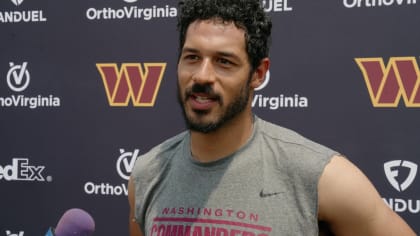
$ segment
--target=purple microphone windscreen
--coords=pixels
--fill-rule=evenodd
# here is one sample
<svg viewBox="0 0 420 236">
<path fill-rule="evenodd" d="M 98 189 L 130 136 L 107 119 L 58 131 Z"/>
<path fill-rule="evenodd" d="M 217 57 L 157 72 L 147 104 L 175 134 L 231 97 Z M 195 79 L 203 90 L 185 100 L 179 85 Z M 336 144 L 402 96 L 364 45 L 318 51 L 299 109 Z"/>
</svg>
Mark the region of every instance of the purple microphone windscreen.
<svg viewBox="0 0 420 236">
<path fill-rule="evenodd" d="M 74 208 L 66 211 L 63 215 L 59 221 L 55 230 L 55 236 L 91 236 L 95 229 L 95 223 L 93 219 L 90 214 L 85 211 L 81 209 Z"/>
</svg>

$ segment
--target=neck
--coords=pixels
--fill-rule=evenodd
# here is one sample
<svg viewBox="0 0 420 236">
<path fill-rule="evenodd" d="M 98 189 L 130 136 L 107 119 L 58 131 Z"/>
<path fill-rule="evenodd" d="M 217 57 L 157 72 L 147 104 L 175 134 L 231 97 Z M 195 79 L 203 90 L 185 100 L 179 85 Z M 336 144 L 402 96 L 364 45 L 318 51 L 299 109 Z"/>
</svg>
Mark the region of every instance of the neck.
<svg viewBox="0 0 420 236">
<path fill-rule="evenodd" d="M 253 131 L 253 116 L 251 112 L 244 112 L 243 114 L 239 114 L 234 118 L 225 123 L 223 126 L 212 132 L 208 133 L 202 133 L 194 131 L 191 131 L 191 150 L 193 158 L 201 162 L 212 162 L 223 158 L 235 152 L 236 151 L 247 142 Z"/>
</svg>

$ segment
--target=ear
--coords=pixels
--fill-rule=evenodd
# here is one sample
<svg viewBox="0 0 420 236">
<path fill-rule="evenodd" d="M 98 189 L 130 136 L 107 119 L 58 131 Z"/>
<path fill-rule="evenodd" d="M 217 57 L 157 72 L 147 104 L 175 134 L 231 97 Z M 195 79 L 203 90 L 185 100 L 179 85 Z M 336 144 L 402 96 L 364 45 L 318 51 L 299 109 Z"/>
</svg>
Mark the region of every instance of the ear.
<svg viewBox="0 0 420 236">
<path fill-rule="evenodd" d="M 250 85 L 251 88 L 254 89 L 260 86 L 264 81 L 268 70 L 270 65 L 270 61 L 268 57 L 266 57 L 261 60 L 260 64 L 253 73 Z"/>
</svg>

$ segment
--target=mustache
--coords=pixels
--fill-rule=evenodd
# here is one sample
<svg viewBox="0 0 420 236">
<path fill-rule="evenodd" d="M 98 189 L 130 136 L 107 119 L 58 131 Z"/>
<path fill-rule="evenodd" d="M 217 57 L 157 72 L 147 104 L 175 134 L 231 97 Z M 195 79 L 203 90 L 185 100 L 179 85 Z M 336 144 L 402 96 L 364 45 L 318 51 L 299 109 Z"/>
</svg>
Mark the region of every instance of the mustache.
<svg viewBox="0 0 420 236">
<path fill-rule="evenodd" d="M 195 83 L 197 84 L 193 84 L 193 86 L 187 89 L 186 90 L 185 95 L 186 93 L 186 98 L 190 96 L 195 93 L 201 93 L 206 94 L 210 97 L 211 97 L 215 99 L 220 99 L 220 95 L 214 91 L 213 87 L 211 85 L 207 84 L 199 84 Z"/>
</svg>

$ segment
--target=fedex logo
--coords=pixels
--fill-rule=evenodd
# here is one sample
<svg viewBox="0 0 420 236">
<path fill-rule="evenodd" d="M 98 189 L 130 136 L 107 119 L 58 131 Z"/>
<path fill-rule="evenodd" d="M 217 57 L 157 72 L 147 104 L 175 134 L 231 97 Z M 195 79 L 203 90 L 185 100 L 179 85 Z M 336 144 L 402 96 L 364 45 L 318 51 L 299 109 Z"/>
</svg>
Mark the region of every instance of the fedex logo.
<svg viewBox="0 0 420 236">
<path fill-rule="evenodd" d="M 155 101 L 163 76 L 166 67 L 166 63 L 143 63 L 143 65 L 139 63 L 123 63 L 119 69 L 116 63 L 101 63 L 96 64 L 97 68 L 101 75 L 105 88 L 108 101 L 111 106 L 128 106 L 129 101 L 132 101 L 133 106 L 148 107 L 154 106 Z"/>
<path fill-rule="evenodd" d="M 42 182 L 46 180 L 42 174 L 46 166 L 33 166 L 29 165 L 29 160 L 26 158 L 13 158 L 12 165 L 0 166 L 0 180 L 5 179 L 3 180 L 10 181 L 38 181 Z M 51 176 L 47 176 L 47 181 L 51 181 Z"/>
<path fill-rule="evenodd" d="M 420 76 L 419 67 L 414 57 L 391 57 L 387 65 L 385 65 L 383 58 L 357 58 L 355 59 L 363 75 L 372 103 L 374 107 L 397 107 L 401 99 L 402 98 L 406 107 L 420 107 L 420 93 L 419 89 L 420 85 Z"/>
</svg>

